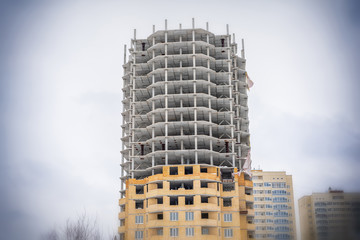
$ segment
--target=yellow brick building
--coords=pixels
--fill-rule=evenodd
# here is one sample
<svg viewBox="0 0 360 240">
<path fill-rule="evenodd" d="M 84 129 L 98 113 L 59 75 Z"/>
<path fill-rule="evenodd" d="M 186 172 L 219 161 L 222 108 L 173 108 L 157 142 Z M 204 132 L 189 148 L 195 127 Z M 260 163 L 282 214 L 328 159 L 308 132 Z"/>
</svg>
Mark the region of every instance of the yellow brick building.
<svg viewBox="0 0 360 240">
<path fill-rule="evenodd" d="M 127 181 L 127 196 L 119 201 L 121 212 L 119 213 L 120 225 L 119 229 L 120 239 L 170 239 L 174 238 L 181 239 L 187 238 L 198 239 L 252 239 L 255 228 L 253 222 L 254 210 L 253 210 L 252 182 L 244 179 L 244 175 L 226 178 L 222 178 L 221 174 L 229 176 L 230 169 L 223 169 L 216 167 L 202 167 L 198 165 L 191 165 L 183 166 L 163 166 L 163 173 L 151 176 L 141 180 L 131 179 Z M 174 172 L 170 172 L 171 167 Z M 177 172 L 173 169 L 177 168 Z"/>
</svg>

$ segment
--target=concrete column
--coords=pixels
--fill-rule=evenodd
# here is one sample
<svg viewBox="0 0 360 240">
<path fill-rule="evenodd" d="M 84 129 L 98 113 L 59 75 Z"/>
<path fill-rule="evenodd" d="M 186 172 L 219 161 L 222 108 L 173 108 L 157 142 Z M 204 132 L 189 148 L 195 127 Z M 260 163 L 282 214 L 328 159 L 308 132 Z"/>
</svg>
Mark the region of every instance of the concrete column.
<svg viewBox="0 0 360 240">
<path fill-rule="evenodd" d="M 167 20 L 165 20 L 165 152 L 166 150 L 165 157 L 165 165 L 168 165 L 168 72 L 167 65 L 168 61 L 167 50 L 168 46 L 167 39 L 168 35 L 167 28 Z"/>
</svg>

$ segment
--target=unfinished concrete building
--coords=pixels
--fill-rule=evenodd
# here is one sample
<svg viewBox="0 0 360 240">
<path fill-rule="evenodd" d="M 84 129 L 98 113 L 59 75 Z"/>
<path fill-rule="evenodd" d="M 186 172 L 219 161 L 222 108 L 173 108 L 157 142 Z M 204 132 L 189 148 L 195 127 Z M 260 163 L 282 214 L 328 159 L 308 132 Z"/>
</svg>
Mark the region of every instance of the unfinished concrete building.
<svg viewBox="0 0 360 240">
<path fill-rule="evenodd" d="M 204 29 L 196 28 L 193 21 L 193 28 L 169 30 L 165 21 L 165 30 L 155 31 L 148 38 L 138 39 L 135 32 L 131 43 L 129 59 L 125 58 L 123 82 L 123 90 L 122 159 L 120 211 L 119 215 L 120 225 L 119 229 L 120 239 L 181 239 L 185 238 L 202 239 L 250 239 L 254 238 L 252 182 L 243 174 L 235 174 L 242 166 L 249 150 L 249 127 L 244 49 L 241 50 L 241 56 L 237 55 L 237 46 L 234 35 L 230 36 L 228 28 L 225 35 L 216 35 Z"/>
</svg>

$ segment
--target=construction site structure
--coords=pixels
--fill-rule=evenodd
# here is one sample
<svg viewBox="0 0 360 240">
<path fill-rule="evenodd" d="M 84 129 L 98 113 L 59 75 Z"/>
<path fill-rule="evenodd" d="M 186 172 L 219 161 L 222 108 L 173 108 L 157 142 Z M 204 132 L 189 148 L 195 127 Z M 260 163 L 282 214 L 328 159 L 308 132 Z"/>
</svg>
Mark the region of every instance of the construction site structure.
<svg viewBox="0 0 360 240">
<path fill-rule="evenodd" d="M 237 55 L 237 46 L 234 35 L 230 36 L 228 25 L 226 35 L 216 35 L 210 32 L 206 23 L 206 29 L 196 28 L 193 19 L 192 28 L 168 30 L 166 20 L 164 30 L 154 31 L 148 38 L 138 39 L 135 30 L 129 51 L 130 55 L 128 59 L 124 56 L 122 131 L 120 210 L 119 216 L 120 224 L 118 231 L 121 239 L 182 239 L 186 238 L 199 239 L 253 239 L 255 227 L 253 223 L 254 216 L 252 191 L 253 185 L 248 175 L 237 173 L 241 168 L 250 149 L 246 75 L 245 66 L 244 42 L 242 41 L 241 57 Z"/>
</svg>

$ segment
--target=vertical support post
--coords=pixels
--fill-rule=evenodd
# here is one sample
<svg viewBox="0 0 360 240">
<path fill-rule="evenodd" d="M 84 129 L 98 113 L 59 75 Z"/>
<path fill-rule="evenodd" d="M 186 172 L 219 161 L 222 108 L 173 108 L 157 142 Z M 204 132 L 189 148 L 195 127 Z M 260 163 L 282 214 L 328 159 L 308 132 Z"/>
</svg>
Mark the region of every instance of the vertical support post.
<svg viewBox="0 0 360 240">
<path fill-rule="evenodd" d="M 197 115 L 197 100 L 196 77 L 196 62 L 195 39 L 195 21 L 193 17 L 192 22 L 192 50 L 193 70 L 193 89 L 194 113 L 194 128 L 195 154 L 195 164 L 198 164 L 198 138 L 197 134 L 198 130 Z"/>
<path fill-rule="evenodd" d="M 242 39 L 242 44 L 241 57 L 244 58 L 245 58 L 245 50 L 244 43 L 244 39 Z"/>
<path fill-rule="evenodd" d="M 167 23 L 167 19 L 165 19 L 165 165 L 168 165 L 168 141 L 168 51 L 167 53 L 168 47 L 168 40 Z"/>
<path fill-rule="evenodd" d="M 124 183 L 124 174 L 125 176 L 124 165 L 125 161 L 124 154 L 121 154 L 121 174 L 120 176 L 121 182 L 120 186 L 121 190 L 121 198 L 123 197 Z M 125 128 L 126 130 L 125 123 L 125 116 L 123 116 L 122 119 L 122 139 L 125 137 Z M 124 66 L 126 63 L 126 56 L 127 46 L 125 43 L 124 48 Z M 121 151 L 124 151 L 125 149 L 125 144 L 123 140 L 122 140 Z M 123 100 L 127 99 L 126 98 L 126 93 L 123 89 Z M 123 70 L 124 75 L 126 74 L 128 70 L 127 70 L 125 66 Z M 123 104 L 123 113 L 125 109 L 124 103 Z M 125 86 L 125 80 L 123 80 L 123 86 Z"/>
</svg>

